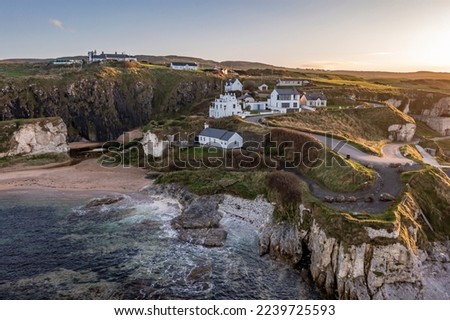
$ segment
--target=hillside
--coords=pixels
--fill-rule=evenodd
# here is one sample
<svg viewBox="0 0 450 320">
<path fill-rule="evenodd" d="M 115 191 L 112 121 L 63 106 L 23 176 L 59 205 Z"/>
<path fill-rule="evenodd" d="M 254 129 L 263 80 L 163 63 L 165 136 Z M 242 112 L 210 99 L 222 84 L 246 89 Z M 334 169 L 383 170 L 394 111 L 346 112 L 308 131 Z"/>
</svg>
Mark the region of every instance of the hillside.
<svg viewBox="0 0 450 320">
<path fill-rule="evenodd" d="M 369 150 L 376 154 L 380 154 L 381 148 L 388 140 L 388 127 L 393 124 L 415 123 L 412 118 L 390 107 L 381 107 L 379 108 L 366 108 L 354 109 L 332 110 L 322 110 L 315 112 L 303 112 L 281 116 L 269 117 L 265 119 L 266 124 L 273 126 L 289 128 L 303 131 L 319 133 L 331 133 L 335 135 L 346 139 L 358 145 L 364 149 Z"/>
<path fill-rule="evenodd" d="M 23 64 L 0 65 L 0 119 L 33 118 L 60 116 L 68 126 L 69 138 L 72 141 L 83 138 L 95 141 L 114 140 L 125 131 L 147 124 L 152 119 L 158 119 L 181 113 L 188 113 L 191 107 L 205 99 L 213 98 L 220 90 L 220 79 L 202 72 L 193 72 L 175 71 L 168 68 L 136 63 L 111 63 L 107 65 L 88 65 L 81 68 Z"/>
</svg>

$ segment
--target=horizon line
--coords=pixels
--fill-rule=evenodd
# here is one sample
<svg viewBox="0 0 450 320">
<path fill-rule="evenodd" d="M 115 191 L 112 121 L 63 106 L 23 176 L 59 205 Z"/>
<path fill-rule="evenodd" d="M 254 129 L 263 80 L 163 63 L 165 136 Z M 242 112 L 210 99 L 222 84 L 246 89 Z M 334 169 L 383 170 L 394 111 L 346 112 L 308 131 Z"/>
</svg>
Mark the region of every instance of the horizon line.
<svg viewBox="0 0 450 320">
<path fill-rule="evenodd" d="M 446 74 L 450 73 L 450 69 L 447 71 L 438 71 L 423 69 L 411 69 L 399 71 L 400 70 L 372 69 L 355 69 L 351 68 L 345 69 L 340 68 L 338 69 L 329 68 L 311 67 L 303 66 L 305 67 L 281 66 L 273 65 L 265 62 L 245 60 L 229 60 L 217 61 L 213 59 L 208 59 L 197 57 L 184 55 L 170 54 L 164 55 L 142 54 L 132 54 L 135 56 L 171 57 L 170 56 L 185 58 L 200 59 L 200 60 L 216 62 L 219 64 L 226 62 L 242 62 L 247 63 L 262 64 L 272 68 L 300 70 L 322 71 L 335 72 L 366 72 L 389 73 L 438 73 Z M 42 60 L 42 62 L 56 59 L 64 57 L 88 56 L 83 54 L 78 54 L 76 55 L 68 55 L 57 57 L 24 57 L 4 58 L 0 58 L 0 63 L 10 61 L 12 62 L 16 60 Z M 32 63 L 31 61 L 27 63 Z"/>
</svg>

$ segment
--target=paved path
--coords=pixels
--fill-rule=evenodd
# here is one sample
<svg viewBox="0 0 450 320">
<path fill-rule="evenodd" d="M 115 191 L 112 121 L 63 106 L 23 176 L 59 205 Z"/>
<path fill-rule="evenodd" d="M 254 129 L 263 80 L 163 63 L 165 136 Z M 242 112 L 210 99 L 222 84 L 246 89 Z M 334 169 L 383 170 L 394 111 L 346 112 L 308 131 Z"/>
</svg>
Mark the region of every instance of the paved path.
<svg viewBox="0 0 450 320">
<path fill-rule="evenodd" d="M 331 135 L 327 136 L 311 133 L 303 132 L 312 136 L 335 151 L 344 156 L 350 155 L 351 159 L 355 160 L 364 164 L 382 164 L 389 165 L 393 163 L 404 165 L 406 164 L 411 165 L 415 163 L 415 162 L 402 156 L 399 150 L 405 143 L 391 143 L 384 146 L 382 150 L 383 156 L 381 157 L 368 154 L 354 147 L 346 141 L 335 138 Z M 273 115 L 264 115 L 262 116 L 253 116 L 245 118 L 246 121 L 265 126 L 259 122 L 263 118 L 269 116 L 275 116 Z"/>
<path fill-rule="evenodd" d="M 318 140 L 322 143 L 345 157 L 350 154 L 350 158 L 364 165 L 372 165 L 377 175 L 376 181 L 370 186 L 356 192 L 350 193 L 339 193 L 328 190 L 318 184 L 312 179 L 306 176 L 298 170 L 291 170 L 307 182 L 313 195 L 320 199 L 324 199 L 326 196 L 335 197 L 343 194 L 347 197 L 354 196 L 358 201 L 355 202 L 331 203 L 329 205 L 340 211 L 381 213 L 391 206 L 392 202 L 382 202 L 378 200 L 378 196 L 382 193 L 388 193 L 395 196 L 399 196 L 402 188 L 400 176 L 402 171 L 415 170 L 420 167 L 413 161 L 402 156 L 398 149 L 405 144 L 399 143 L 388 144 L 382 148 L 383 157 L 368 154 L 358 149 L 351 145 L 346 141 L 335 138 L 331 136 L 327 136 L 305 132 Z M 247 117 L 246 121 L 263 125 L 259 122 L 264 116 Z M 370 203 L 364 202 L 364 199 L 371 195 L 375 201 Z M 391 164 L 396 164 L 395 168 Z M 401 169 L 397 167 L 401 165 Z"/>
<path fill-rule="evenodd" d="M 381 165 L 382 164 L 389 165 L 394 163 L 404 165 L 413 165 L 415 162 L 402 156 L 399 149 L 405 144 L 403 143 L 393 143 L 385 145 L 382 150 L 383 156 L 381 157 L 376 156 L 368 154 L 358 149 L 350 144 L 346 141 L 335 138 L 332 135 L 328 136 L 308 133 L 312 136 L 333 150 L 344 156 L 349 155 L 351 159 L 364 164 L 371 164 L 375 165 L 377 164 Z"/>
</svg>

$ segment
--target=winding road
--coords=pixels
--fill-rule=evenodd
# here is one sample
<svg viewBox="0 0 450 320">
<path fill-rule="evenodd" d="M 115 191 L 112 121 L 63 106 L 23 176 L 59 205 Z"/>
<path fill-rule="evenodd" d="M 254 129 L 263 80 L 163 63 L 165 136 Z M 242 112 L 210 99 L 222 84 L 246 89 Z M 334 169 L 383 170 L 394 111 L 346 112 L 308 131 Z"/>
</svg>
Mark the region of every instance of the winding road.
<svg viewBox="0 0 450 320">
<path fill-rule="evenodd" d="M 339 193 L 328 190 L 297 170 L 294 172 L 307 182 L 313 195 L 320 199 L 327 197 L 331 197 L 335 198 L 339 196 L 352 197 L 356 198 L 357 202 L 330 203 L 331 206 L 338 210 L 356 212 L 381 213 L 385 211 L 391 204 L 391 202 L 378 201 L 379 194 L 388 193 L 394 196 L 399 196 L 402 188 L 401 178 L 400 176 L 403 171 L 418 170 L 421 166 L 413 161 L 402 156 L 399 150 L 405 143 L 389 143 L 383 147 L 381 157 L 368 154 L 358 149 L 351 145 L 347 141 L 335 138 L 331 135 L 327 136 L 305 132 L 318 140 L 323 144 L 345 157 L 350 156 L 350 158 L 366 166 L 374 167 L 373 168 L 377 174 L 377 180 L 370 186 L 357 192 L 347 193 Z M 270 114 L 263 116 L 246 117 L 246 121 L 264 126 L 259 121 Z M 373 202 L 364 202 L 369 197 L 373 198 Z"/>
</svg>

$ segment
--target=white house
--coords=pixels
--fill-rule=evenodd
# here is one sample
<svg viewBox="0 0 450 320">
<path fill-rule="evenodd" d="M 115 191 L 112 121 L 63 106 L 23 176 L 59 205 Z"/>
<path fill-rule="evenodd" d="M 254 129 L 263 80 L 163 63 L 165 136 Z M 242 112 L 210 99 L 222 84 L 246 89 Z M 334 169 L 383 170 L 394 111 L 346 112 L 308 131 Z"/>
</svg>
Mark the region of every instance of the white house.
<svg viewBox="0 0 450 320">
<path fill-rule="evenodd" d="M 56 59 L 52 61 L 53 66 L 54 65 L 69 65 L 82 64 L 83 62 L 82 60 L 68 59 Z"/>
<path fill-rule="evenodd" d="M 170 67 L 171 68 L 175 70 L 187 70 L 189 71 L 198 70 L 199 67 L 197 63 L 191 62 L 171 62 Z"/>
<path fill-rule="evenodd" d="M 227 93 L 229 94 L 220 95 L 220 97 L 215 99 L 215 100 L 211 105 L 209 111 L 209 117 L 214 118 L 220 118 L 243 114 L 242 113 L 242 107 L 236 98 L 235 94 L 231 94 Z"/>
<path fill-rule="evenodd" d="M 243 95 L 238 98 L 237 97 L 238 101 L 243 101 L 244 103 L 251 102 L 255 102 L 255 100 L 250 94 L 247 94 Z"/>
<path fill-rule="evenodd" d="M 243 138 L 238 133 L 221 129 L 210 128 L 206 123 L 204 128 L 198 136 L 198 143 L 201 145 L 206 145 L 226 149 L 241 148 L 243 144 Z"/>
<path fill-rule="evenodd" d="M 279 86 L 305 86 L 310 84 L 310 81 L 301 79 L 278 79 L 276 85 Z"/>
<path fill-rule="evenodd" d="M 243 84 L 238 80 L 240 79 L 230 79 L 225 82 L 225 87 L 224 89 L 225 93 L 233 92 L 238 91 L 242 91 L 243 89 Z"/>
<path fill-rule="evenodd" d="M 295 89 L 279 89 L 277 88 L 272 91 L 269 102 L 269 106 L 272 110 L 281 112 L 283 113 L 295 111 L 300 111 L 300 93 Z"/>
<path fill-rule="evenodd" d="M 119 54 L 116 52 L 113 54 L 106 53 L 102 52 L 101 54 L 97 54 L 97 51 L 89 51 L 88 54 L 88 61 L 89 63 L 98 62 L 109 61 L 107 60 L 114 61 L 126 61 L 128 62 L 133 61 L 137 61 L 137 58 L 133 56 L 123 53 Z"/>
<path fill-rule="evenodd" d="M 258 85 L 258 90 L 262 92 L 264 92 L 268 91 L 269 87 L 267 86 L 269 85 L 263 84 L 259 86 Z"/>
<path fill-rule="evenodd" d="M 245 105 L 245 109 L 247 109 L 251 111 L 259 111 L 266 110 L 268 107 L 268 101 L 260 101 L 256 102 L 246 102 Z"/>
<path fill-rule="evenodd" d="M 325 107 L 327 104 L 327 100 L 326 96 L 322 93 L 306 93 L 301 97 L 300 102 L 301 106 L 316 107 Z"/>
</svg>

